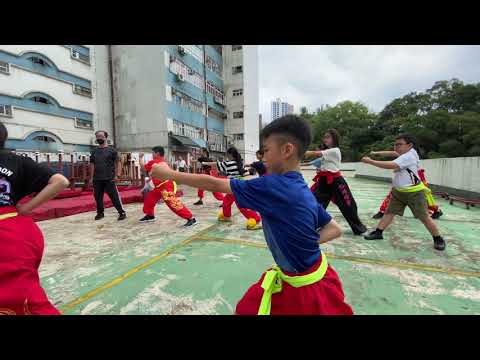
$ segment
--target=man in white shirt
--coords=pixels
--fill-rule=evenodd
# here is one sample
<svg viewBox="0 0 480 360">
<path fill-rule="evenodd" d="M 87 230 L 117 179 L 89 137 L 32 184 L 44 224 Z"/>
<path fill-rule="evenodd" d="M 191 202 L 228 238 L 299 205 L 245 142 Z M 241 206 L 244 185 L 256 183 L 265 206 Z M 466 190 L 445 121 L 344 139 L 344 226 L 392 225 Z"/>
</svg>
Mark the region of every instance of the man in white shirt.
<svg viewBox="0 0 480 360">
<path fill-rule="evenodd" d="M 184 159 L 180 156 L 179 158 L 178 169 L 181 172 L 185 172 L 186 170 L 186 163 Z"/>
<path fill-rule="evenodd" d="M 393 221 L 395 215 L 403 216 L 406 205 L 410 208 L 414 216 L 422 222 L 432 235 L 434 243 L 434 248 L 438 250 L 444 250 L 446 245 L 435 224 L 428 214 L 428 207 L 424 192 L 427 189 L 420 179 L 418 174 L 419 162 L 419 157 L 415 149 L 415 139 L 410 135 L 399 135 L 395 140 L 395 150 L 400 156 L 396 159 L 392 161 L 377 161 L 367 157 L 362 158 L 362 162 L 381 168 L 394 170 L 392 198 L 383 218 L 380 221 L 376 229 L 364 237 L 366 240 L 376 240 L 383 239 L 383 232 Z"/>
</svg>

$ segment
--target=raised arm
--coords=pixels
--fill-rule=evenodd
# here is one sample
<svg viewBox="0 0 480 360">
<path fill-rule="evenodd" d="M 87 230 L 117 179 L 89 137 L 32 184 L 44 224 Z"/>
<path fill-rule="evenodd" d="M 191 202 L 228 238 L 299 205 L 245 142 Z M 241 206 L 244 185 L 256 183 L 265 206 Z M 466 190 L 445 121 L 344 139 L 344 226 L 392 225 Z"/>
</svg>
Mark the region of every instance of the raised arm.
<svg viewBox="0 0 480 360">
<path fill-rule="evenodd" d="M 207 175 L 199 174 L 194 174 L 184 173 L 172 170 L 164 163 L 162 163 L 153 165 L 151 173 L 152 176 L 161 180 L 172 180 L 182 184 L 213 192 L 232 193 L 230 186 L 230 180 L 228 179 L 218 178 Z"/>
<path fill-rule="evenodd" d="M 376 155 L 390 157 L 396 158 L 400 156 L 396 151 L 371 151 L 370 154 L 372 155 Z"/>
</svg>

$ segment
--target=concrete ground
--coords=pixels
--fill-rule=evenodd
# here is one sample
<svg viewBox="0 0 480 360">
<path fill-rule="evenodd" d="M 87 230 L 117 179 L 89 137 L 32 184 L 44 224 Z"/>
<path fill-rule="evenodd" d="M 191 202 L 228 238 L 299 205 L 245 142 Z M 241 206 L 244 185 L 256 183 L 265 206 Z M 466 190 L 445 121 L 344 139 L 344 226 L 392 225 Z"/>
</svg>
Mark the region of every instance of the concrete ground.
<svg viewBox="0 0 480 360">
<path fill-rule="evenodd" d="M 64 314 L 232 314 L 236 304 L 246 290 L 274 260 L 267 250 L 262 230 L 247 231 L 245 227 L 245 219 L 235 210 L 233 224 L 217 223 L 216 218 L 219 204 L 210 193 L 206 193 L 203 207 L 192 206 L 196 199 L 196 191 L 185 186 L 179 186 L 186 193 L 182 200 L 194 213 L 200 224 L 188 229 L 181 228 L 184 222 L 168 210 L 164 204 L 157 206 L 157 222 L 147 224 L 137 223 L 143 215 L 141 204 L 126 205 L 128 220 L 117 222 L 115 209 L 107 209 L 105 218 L 100 221 L 93 221 L 94 213 L 86 213 L 38 223 L 45 235 L 45 254 L 40 270 L 42 284 L 51 300 Z M 444 199 L 437 199 L 445 215 L 436 221 L 447 243 L 447 250 L 441 253 L 433 249 L 432 239 L 421 223 L 415 220 L 409 210 L 386 231 L 382 241 L 367 241 L 359 236 L 354 236 L 334 204 L 327 209 L 345 229 L 343 237 L 325 245 L 323 249 L 342 280 L 347 302 L 351 304 L 356 314 L 480 314 L 480 208 L 467 209 L 461 204 L 450 205 Z M 371 230 L 378 221 L 371 219 L 389 189 L 390 184 L 348 177 L 348 182 L 359 206 L 360 217 Z M 314 173 L 306 170 L 305 179 L 310 182 Z"/>
</svg>

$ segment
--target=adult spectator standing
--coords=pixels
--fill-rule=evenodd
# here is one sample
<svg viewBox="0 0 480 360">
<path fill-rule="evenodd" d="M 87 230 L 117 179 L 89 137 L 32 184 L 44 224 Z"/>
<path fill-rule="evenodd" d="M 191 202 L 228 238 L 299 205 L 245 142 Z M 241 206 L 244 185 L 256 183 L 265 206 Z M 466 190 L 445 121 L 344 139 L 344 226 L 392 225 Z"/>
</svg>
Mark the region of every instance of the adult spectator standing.
<svg viewBox="0 0 480 360">
<path fill-rule="evenodd" d="M 186 172 L 186 163 L 182 156 L 180 156 L 179 159 L 178 167 L 178 171 L 182 172 Z"/>
<path fill-rule="evenodd" d="M 126 217 L 115 182 L 116 177 L 119 177 L 121 170 L 121 163 L 116 150 L 107 144 L 108 133 L 104 130 L 100 130 L 95 133 L 96 141 L 99 146 L 91 153 L 90 160 L 90 180 L 93 180 L 94 195 L 97 208 L 97 214 L 94 220 L 101 220 L 104 216 L 104 204 L 103 199 L 104 193 L 107 193 L 113 204 L 119 214 L 118 220 L 124 220 Z"/>
</svg>

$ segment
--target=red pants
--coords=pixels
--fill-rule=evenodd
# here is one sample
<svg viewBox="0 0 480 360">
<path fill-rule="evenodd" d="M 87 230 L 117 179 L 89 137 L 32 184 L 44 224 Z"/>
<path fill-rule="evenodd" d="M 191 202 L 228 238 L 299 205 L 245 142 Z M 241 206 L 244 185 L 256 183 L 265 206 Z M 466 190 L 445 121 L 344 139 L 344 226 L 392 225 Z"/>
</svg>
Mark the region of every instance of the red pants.
<svg viewBox="0 0 480 360">
<path fill-rule="evenodd" d="M 59 311 L 50 303 L 40 283 L 38 269 L 43 255 L 44 245 L 44 238 L 40 230 L 30 217 L 22 216 L 17 216 L 0 220 L 0 315 L 60 315 Z M 16 207 L 2 207 L 0 211 L 0 215 L 15 212 Z"/>
<path fill-rule="evenodd" d="M 327 270 L 323 278 L 319 282 L 309 285 L 297 288 L 293 287 L 284 281 L 282 283 L 282 291 L 278 293 L 272 294 L 271 303 L 271 315 L 353 315 L 353 310 L 344 300 L 344 295 L 341 282 L 337 274 L 332 267 L 328 266 Z M 257 315 L 264 291 L 261 285 L 265 275 L 265 272 L 258 282 L 251 286 L 236 306 L 236 315 Z M 318 269 L 321 263 L 321 258 L 312 268 L 305 272 L 300 274 L 284 273 L 291 276 L 308 274 Z"/>
<path fill-rule="evenodd" d="M 236 202 L 236 200 L 233 194 L 226 194 L 223 200 L 223 213 L 224 217 L 228 218 L 231 217 L 231 208 L 233 203 L 235 203 L 240 212 L 241 212 L 246 219 L 250 219 L 251 218 L 255 219 L 258 224 L 261 220 L 261 218 L 259 214 L 252 210 L 244 208 L 240 208 Z"/>
<path fill-rule="evenodd" d="M 383 201 L 380 207 L 380 210 L 378 210 L 382 213 L 385 213 L 386 209 L 387 209 L 392 197 L 392 189 L 389 194 L 387 196 Z M 438 211 L 439 207 L 438 205 L 434 205 L 432 206 L 428 206 L 428 210 L 431 212 L 435 212 Z"/>
<path fill-rule="evenodd" d="M 184 206 L 183 204 L 176 196 L 173 181 L 169 181 L 159 187 L 152 190 L 153 191 L 148 192 L 144 200 L 144 204 L 143 211 L 146 215 L 154 216 L 154 212 L 157 202 L 161 199 L 163 199 L 165 203 L 175 214 L 184 219 L 188 220 L 192 218 L 192 214 L 189 209 Z"/>
<path fill-rule="evenodd" d="M 221 201 L 225 200 L 224 199 L 224 195 L 222 193 L 216 192 L 214 192 L 212 193 L 216 200 Z M 204 190 L 198 189 L 198 190 L 197 194 L 200 199 L 203 199 L 204 197 Z"/>
</svg>

